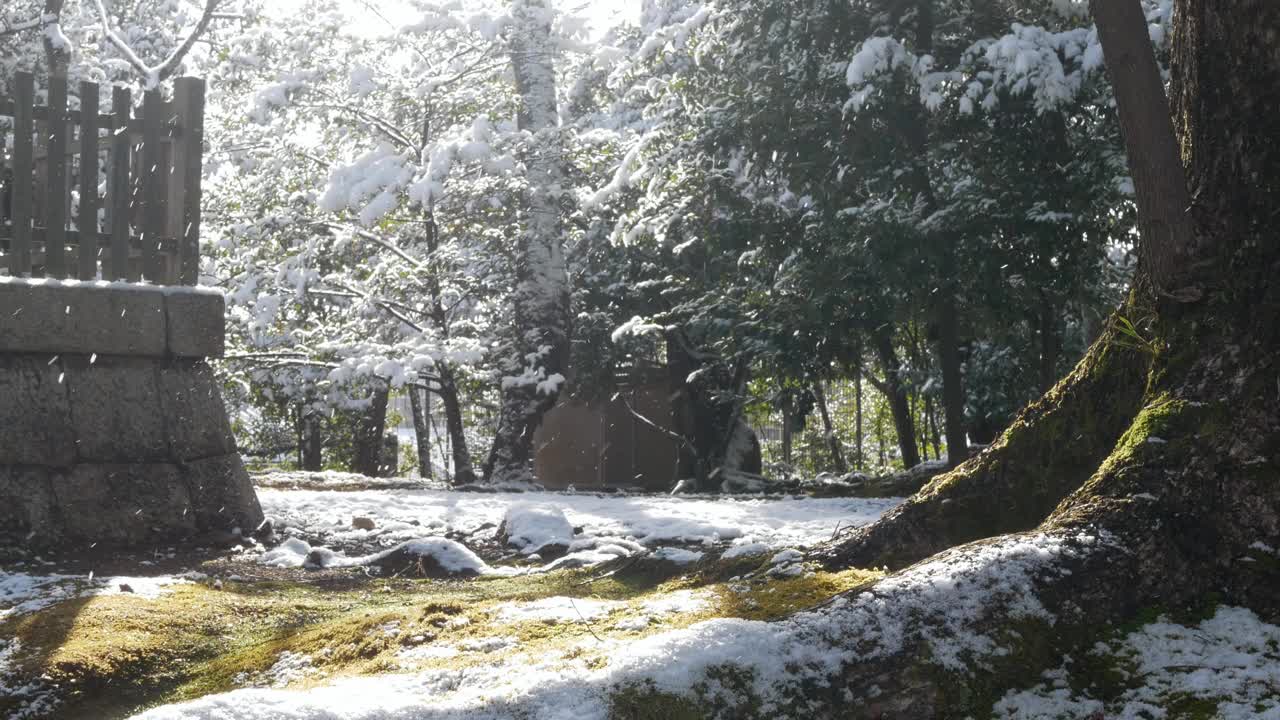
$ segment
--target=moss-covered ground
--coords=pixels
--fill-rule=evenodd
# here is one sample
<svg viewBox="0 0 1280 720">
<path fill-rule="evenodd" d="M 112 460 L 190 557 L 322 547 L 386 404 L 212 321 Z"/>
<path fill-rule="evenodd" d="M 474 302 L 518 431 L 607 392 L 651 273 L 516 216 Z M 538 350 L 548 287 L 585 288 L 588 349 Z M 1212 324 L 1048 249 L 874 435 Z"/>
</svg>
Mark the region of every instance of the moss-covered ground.
<svg viewBox="0 0 1280 720">
<path fill-rule="evenodd" d="M 59 699 L 52 712 L 27 717 L 123 718 L 145 708 L 280 679 L 268 673 L 287 653 L 310 658 L 305 673 L 291 679 L 290 686 L 302 687 L 334 677 L 495 663 L 513 651 L 589 662 L 591 640 L 632 639 L 714 617 L 776 619 L 875 580 L 878 572 L 809 572 L 787 577 L 769 576 L 763 556 L 681 565 L 647 559 L 620 561 L 617 565 L 519 576 L 446 581 L 369 577 L 360 570 L 315 578 L 301 574 L 274 580 L 241 581 L 211 578 L 177 586 L 154 600 L 125 593 L 68 600 L 36 612 L 0 620 L 0 638 L 18 640 L 9 661 L 10 687 L 33 679 Z M 589 621 L 501 620 L 496 610 L 507 604 L 555 597 L 619 601 L 609 614 Z M 688 612 L 654 613 L 643 604 L 679 591 L 693 591 L 704 601 Z M 514 639 L 510 646 L 486 652 L 404 654 L 408 648 L 463 647 L 497 637 Z M 20 697 L 0 697 L 0 715 L 7 715 L 23 705 Z M 649 623 L 626 622 L 644 615 Z"/>
</svg>

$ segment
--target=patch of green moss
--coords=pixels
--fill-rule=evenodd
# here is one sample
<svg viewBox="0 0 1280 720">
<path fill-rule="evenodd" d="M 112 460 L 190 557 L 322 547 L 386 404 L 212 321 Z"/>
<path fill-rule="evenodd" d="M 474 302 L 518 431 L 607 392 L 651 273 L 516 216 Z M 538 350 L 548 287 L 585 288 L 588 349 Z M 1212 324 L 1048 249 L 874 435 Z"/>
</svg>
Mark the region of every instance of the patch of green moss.
<svg viewBox="0 0 1280 720">
<path fill-rule="evenodd" d="M 651 685 L 632 685 L 617 690 L 609 697 L 609 720 L 702 720 L 708 716 L 708 710 L 689 697 L 656 691 Z"/>
<path fill-rule="evenodd" d="M 654 617 L 651 625 L 639 633 L 648 634 L 719 616 L 776 619 L 877 579 L 881 574 L 852 570 L 783 578 L 751 577 L 742 593 L 726 590 L 723 580 L 759 571 L 761 558 L 743 558 L 684 566 L 645 560 L 583 570 L 454 581 L 390 579 L 308 582 L 225 582 L 221 590 L 202 584 L 181 585 L 154 601 L 122 594 L 71 601 L 0 623 L 0 636 L 15 636 L 22 642 L 18 668 L 25 677 L 50 676 L 63 700 L 56 717 L 123 718 L 148 707 L 235 688 L 238 675 L 252 676 L 270 669 L 285 651 L 309 656 L 324 678 L 400 670 L 399 654 L 405 647 L 435 642 L 457 645 L 471 639 L 513 635 L 519 642 L 513 650 L 428 661 L 429 666 L 459 667 L 492 662 L 511 652 L 527 652 L 603 665 L 610 659 L 593 655 L 591 636 L 638 632 L 614 629 L 619 619 L 648 614 L 642 603 L 675 590 L 700 589 L 710 602 L 700 611 Z M 492 611 L 503 603 L 540 600 L 554 596 L 625 601 L 620 611 L 593 623 L 493 622 Z M 733 680 L 732 670 L 725 670 L 724 683 Z M 471 623 L 450 622 L 465 614 Z"/>
<path fill-rule="evenodd" d="M 1191 695 L 1180 695 L 1170 700 L 1164 708 L 1167 712 L 1167 720 L 1212 720 L 1217 717 L 1218 701 L 1201 698 Z"/>
<path fill-rule="evenodd" d="M 720 589 L 717 616 L 736 617 L 757 620 L 775 620 L 812 607 L 839 594 L 867 586 L 884 576 L 884 572 L 850 569 L 839 572 L 819 571 L 791 577 L 762 577 L 730 584 Z"/>
</svg>

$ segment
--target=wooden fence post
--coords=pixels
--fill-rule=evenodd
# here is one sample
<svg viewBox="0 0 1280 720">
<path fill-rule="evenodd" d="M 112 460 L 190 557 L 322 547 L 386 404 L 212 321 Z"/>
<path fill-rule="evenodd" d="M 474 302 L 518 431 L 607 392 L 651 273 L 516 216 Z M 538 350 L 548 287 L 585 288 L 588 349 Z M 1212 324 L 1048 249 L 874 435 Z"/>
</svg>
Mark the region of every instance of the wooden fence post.
<svg viewBox="0 0 1280 720">
<path fill-rule="evenodd" d="M 173 184 L 182 190 L 175 198 L 172 194 L 169 210 L 173 237 L 178 239 L 178 282 L 182 285 L 195 286 L 199 281 L 199 237 L 201 221 L 203 133 L 205 82 L 196 78 L 185 77 L 175 80 L 175 106 L 182 135 L 173 142 Z"/>
<path fill-rule="evenodd" d="M 45 241 L 45 278 L 64 279 L 67 275 L 65 258 L 67 207 L 67 103 L 67 82 L 65 77 L 52 76 L 49 81 L 45 128 L 48 135 L 46 164 L 47 172 L 47 186 L 39 189 L 45 197 L 44 235 Z"/>
<path fill-rule="evenodd" d="M 131 277 L 129 251 L 130 231 L 130 200 L 132 193 L 130 166 L 132 147 L 129 125 L 132 107 L 132 97 L 128 88 L 115 87 L 113 93 L 114 125 L 112 146 L 109 191 L 111 260 L 110 280 L 125 281 L 136 279 Z"/>
<path fill-rule="evenodd" d="M 158 90 L 149 90 L 144 95 L 142 122 L 143 134 L 142 150 L 141 189 L 143 213 L 141 234 L 143 278 L 155 284 L 163 284 L 165 279 L 161 270 L 162 258 L 159 251 L 164 231 L 165 218 L 164 214 L 166 178 L 167 173 L 163 165 L 161 136 L 164 130 L 163 99 Z"/>
<path fill-rule="evenodd" d="M 77 219 L 77 229 L 79 234 L 78 277 L 82 280 L 94 280 L 97 276 L 98 250 L 98 202 L 99 141 L 98 136 L 99 88 L 97 84 L 81 81 L 80 88 L 81 111 L 80 134 L 80 195 Z"/>
<path fill-rule="evenodd" d="M 14 180 L 12 220 L 13 224 L 13 238 L 11 249 L 10 274 L 16 277 L 28 276 L 31 272 L 32 208 L 33 137 L 34 127 L 34 77 L 28 73 L 16 73 L 15 78 L 14 141 Z"/>
</svg>

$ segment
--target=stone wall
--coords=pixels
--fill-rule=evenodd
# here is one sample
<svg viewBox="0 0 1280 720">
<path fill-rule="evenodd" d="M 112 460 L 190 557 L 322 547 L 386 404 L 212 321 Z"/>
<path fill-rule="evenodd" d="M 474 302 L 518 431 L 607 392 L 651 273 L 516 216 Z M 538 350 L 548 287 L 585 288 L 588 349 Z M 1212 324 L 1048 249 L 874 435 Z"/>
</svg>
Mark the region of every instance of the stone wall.
<svg viewBox="0 0 1280 720">
<path fill-rule="evenodd" d="M 262 521 L 262 512 L 236 449 L 218 384 L 206 359 L 224 353 L 223 301 L 221 295 L 103 284 L 6 281 L 0 282 L 0 545 L 18 545 L 32 549 L 93 544 L 135 545 L 240 527 L 250 531 Z"/>
</svg>

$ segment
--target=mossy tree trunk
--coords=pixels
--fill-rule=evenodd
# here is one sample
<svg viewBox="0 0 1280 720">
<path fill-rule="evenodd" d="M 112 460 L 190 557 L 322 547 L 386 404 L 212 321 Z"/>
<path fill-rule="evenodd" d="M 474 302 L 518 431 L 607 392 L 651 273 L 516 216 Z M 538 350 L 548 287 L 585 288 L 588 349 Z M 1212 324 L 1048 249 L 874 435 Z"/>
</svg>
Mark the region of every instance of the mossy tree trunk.
<svg viewBox="0 0 1280 720">
<path fill-rule="evenodd" d="M 1020 642 L 1011 656 L 959 678 L 913 659 L 919 634 L 886 662 L 847 668 L 838 690 L 878 687 L 878 701 L 855 712 L 868 717 L 944 717 L 978 710 L 976 688 L 1010 682 L 1000 667 L 1019 665 L 1025 681 L 1058 662 L 1075 628 L 1097 628 L 1131 620 L 1139 608 L 1195 602 L 1211 595 L 1273 617 L 1280 609 L 1277 568 L 1250 561 L 1255 543 L 1280 544 L 1280 311 L 1280 214 L 1274 205 L 1280 189 L 1280 97 L 1280 4 L 1261 0 L 1177 0 L 1172 49 L 1172 128 L 1177 147 L 1160 149 L 1159 118 L 1168 119 L 1151 59 L 1146 27 L 1136 0 L 1095 0 L 1094 7 L 1122 115 L 1139 204 L 1141 239 L 1139 277 L 1128 300 L 1074 371 L 1024 412 L 991 448 L 933 482 L 883 520 L 823 550 L 828 564 L 904 566 L 955 545 L 939 562 L 1016 538 L 1004 534 L 1033 529 L 1038 535 L 1107 537 L 1104 548 L 1055 562 L 1061 572 L 1042 574 L 1027 591 L 1061 622 L 1036 631 L 1049 643 Z M 984 608 L 984 628 L 993 637 L 1018 626 L 1009 607 Z M 1186 171 L 1186 193 L 1163 189 L 1170 152 Z M 1120 317 L 1133 324 L 1134 332 L 1119 331 Z M 954 585 L 963 586 L 966 570 L 959 570 Z"/>
<path fill-rule="evenodd" d="M 933 482 L 887 517 L 822 551 L 829 564 L 904 566 L 941 553 L 873 587 L 863 598 L 885 596 L 929 568 L 947 568 L 947 592 L 985 598 L 974 623 L 1007 651 L 954 672 L 928 659 L 930 630 L 923 619 L 902 635 L 900 651 L 845 667 L 833 688 L 841 717 L 959 717 L 985 714 L 1006 689 L 1034 683 L 1068 651 L 1082 658 L 1099 632 L 1134 619 L 1142 609 L 1196 605 L 1210 599 L 1247 606 L 1269 620 L 1280 614 L 1280 565 L 1257 560 L 1256 543 L 1280 544 L 1280 283 L 1280 216 L 1275 207 L 1280 185 L 1280 49 L 1280 5 L 1266 0 L 1177 0 L 1172 41 L 1172 128 L 1177 147 L 1160 147 L 1160 118 L 1167 118 L 1138 0 L 1093 0 L 1128 144 L 1139 204 L 1140 264 L 1134 291 L 1072 374 L 1022 413 L 994 446 Z M 981 584 L 993 571 L 975 562 L 985 549 L 1043 538 L 1095 538 L 1091 549 L 1054 555 L 1024 592 L 1056 620 L 1028 628 L 1008 602 L 993 601 Z M 1188 181 L 1184 192 L 1160 188 L 1182 173 L 1162 174 L 1171 156 Z M 851 708 L 837 701 L 848 693 L 870 699 Z M 1134 332 L 1120 331 L 1122 317 Z"/>
<path fill-rule="evenodd" d="M 1129 143 L 1142 145 L 1133 158 L 1141 208 L 1143 261 L 1137 286 L 1073 373 L 1021 413 L 999 440 L 982 454 L 938 478 L 880 522 L 858 531 L 823 551 L 830 564 L 903 566 L 959 543 L 1036 527 L 1060 504 L 1110 463 L 1121 439 L 1145 409 L 1168 400 L 1190 373 L 1203 373 L 1202 364 L 1224 365 L 1223 353 L 1239 354 L 1246 347 L 1260 347 L 1255 359 L 1259 368 L 1271 367 L 1276 318 L 1269 285 L 1277 269 L 1276 234 L 1280 220 L 1273 207 L 1280 178 L 1280 154 L 1270 140 L 1279 135 L 1280 87 L 1274 79 L 1280 61 L 1264 29 L 1280 26 L 1259 22 L 1264 15 L 1275 19 L 1280 10 L 1261 2 L 1228 3 L 1224 0 L 1181 0 L 1177 6 L 1173 76 L 1173 107 L 1180 152 L 1190 177 L 1191 213 L 1167 201 L 1178 192 L 1143 187 L 1151 181 L 1164 186 L 1170 175 L 1152 170 L 1168 160 L 1150 141 L 1158 135 L 1150 109 L 1152 84 L 1119 101 L 1141 117 L 1127 123 Z M 1139 50 L 1152 55 L 1144 35 L 1139 42 L 1106 49 L 1113 73 Z M 1178 219 L 1194 219 L 1194 241 L 1181 241 Z M 1117 330 L 1121 318 L 1136 325 L 1138 339 Z M 1127 37 L 1123 28 L 1102 33 L 1104 42 Z M 1226 382 L 1207 391 L 1229 395 L 1237 386 Z M 1108 20 L 1125 0 L 1109 3 L 1102 20 Z M 1244 407 L 1276 398 L 1239 398 Z M 1158 286 L 1146 268 L 1161 267 Z M 1250 377 L 1238 356 L 1230 363 Z"/>
</svg>

